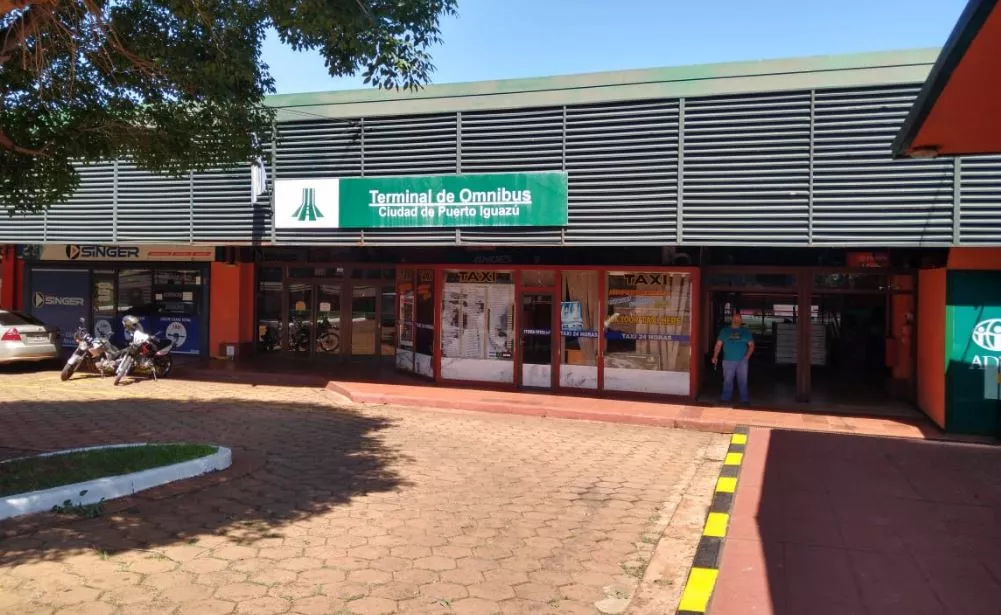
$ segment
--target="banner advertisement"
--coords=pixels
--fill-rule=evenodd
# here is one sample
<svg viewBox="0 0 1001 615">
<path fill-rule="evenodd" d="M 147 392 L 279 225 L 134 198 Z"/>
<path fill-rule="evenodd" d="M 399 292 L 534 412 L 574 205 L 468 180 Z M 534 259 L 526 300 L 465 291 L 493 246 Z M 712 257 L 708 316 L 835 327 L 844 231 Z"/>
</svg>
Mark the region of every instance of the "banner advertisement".
<svg viewBox="0 0 1001 615">
<path fill-rule="evenodd" d="M 498 227 L 560 227 L 568 224 L 568 174 L 561 172 L 536 172 L 499 174 L 307 179 L 277 180 L 275 188 L 275 228 L 423 228 Z"/>
<path fill-rule="evenodd" d="M 26 261 L 99 262 L 212 262 L 215 258 L 215 246 L 167 245 L 100 245 L 78 244 L 48 244 L 44 245 L 25 245 L 19 247 L 20 255 Z"/>
<path fill-rule="evenodd" d="M 947 281 L 945 365 L 946 369 L 946 430 L 962 433 L 981 434 L 998 434 L 1001 403 L 1001 271 L 949 271 Z"/>
<path fill-rule="evenodd" d="M 171 353 L 181 355 L 197 355 L 201 353 L 200 341 L 199 320 L 191 316 L 177 315 L 166 316 L 160 315 L 152 319 L 155 325 L 154 329 L 150 333 L 160 332 L 163 341 L 170 341 L 175 343 Z"/>
<path fill-rule="evenodd" d="M 88 317 L 90 312 L 90 299 L 89 272 L 85 270 L 63 269 L 36 269 L 31 272 L 31 292 L 29 303 L 31 314 L 49 326 L 58 328 L 62 335 L 62 346 L 67 347 L 74 347 L 73 334 L 79 325 L 79 319 Z"/>
</svg>

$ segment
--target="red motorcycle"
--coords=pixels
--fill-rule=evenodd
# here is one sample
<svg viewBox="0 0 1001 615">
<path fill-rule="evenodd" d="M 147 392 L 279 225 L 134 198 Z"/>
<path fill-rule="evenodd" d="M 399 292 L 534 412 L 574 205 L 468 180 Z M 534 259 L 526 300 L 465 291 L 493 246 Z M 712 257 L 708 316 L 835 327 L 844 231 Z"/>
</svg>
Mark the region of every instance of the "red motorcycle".
<svg viewBox="0 0 1001 615">
<path fill-rule="evenodd" d="M 172 369 L 173 362 L 170 354 L 174 344 L 173 342 L 162 343 L 158 333 L 151 335 L 137 329 L 132 335 L 132 339 L 128 346 L 123 352 L 115 373 L 114 385 L 118 385 L 123 378 L 136 371 L 150 375 L 155 380 L 168 376 Z"/>
</svg>

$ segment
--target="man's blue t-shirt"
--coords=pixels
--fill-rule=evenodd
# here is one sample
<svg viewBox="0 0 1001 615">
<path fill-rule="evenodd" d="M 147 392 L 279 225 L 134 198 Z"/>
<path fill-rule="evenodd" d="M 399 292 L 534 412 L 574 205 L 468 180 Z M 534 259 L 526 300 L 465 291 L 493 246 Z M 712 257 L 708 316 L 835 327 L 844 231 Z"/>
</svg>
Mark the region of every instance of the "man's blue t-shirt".
<svg viewBox="0 0 1001 615">
<path fill-rule="evenodd" d="M 746 356 L 749 344 L 753 342 L 753 335 L 750 330 L 744 327 L 736 328 L 730 327 L 726 327 L 719 333 L 718 340 L 723 343 L 722 352 L 724 361 L 740 361 Z"/>
</svg>

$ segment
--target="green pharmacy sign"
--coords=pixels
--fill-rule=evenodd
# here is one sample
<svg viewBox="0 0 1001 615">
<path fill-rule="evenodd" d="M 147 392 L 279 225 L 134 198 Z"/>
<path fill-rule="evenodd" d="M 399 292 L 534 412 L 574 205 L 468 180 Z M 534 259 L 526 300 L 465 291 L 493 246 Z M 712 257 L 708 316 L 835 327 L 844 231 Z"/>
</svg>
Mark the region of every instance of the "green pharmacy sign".
<svg viewBox="0 0 1001 615">
<path fill-rule="evenodd" d="M 568 177 L 564 172 L 453 175 L 277 180 L 275 187 L 275 222 L 277 228 L 356 228 L 360 229 L 405 228 L 526 227 L 563 227 L 568 223 Z"/>
</svg>

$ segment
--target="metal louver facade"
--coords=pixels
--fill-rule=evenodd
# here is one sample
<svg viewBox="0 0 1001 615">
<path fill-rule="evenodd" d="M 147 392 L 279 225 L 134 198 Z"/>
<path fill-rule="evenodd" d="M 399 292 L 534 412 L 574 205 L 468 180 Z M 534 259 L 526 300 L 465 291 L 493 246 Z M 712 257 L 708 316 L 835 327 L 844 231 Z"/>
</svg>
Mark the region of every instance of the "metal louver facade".
<svg viewBox="0 0 1001 615">
<path fill-rule="evenodd" d="M 496 108 L 474 99 L 447 112 L 399 113 L 384 105 L 340 120 L 290 108 L 284 111 L 276 143 L 266 145 L 269 182 L 279 179 L 565 170 L 569 178 L 569 225 L 565 228 L 457 229 L 273 229 L 269 194 L 252 204 L 249 167 L 163 178 L 135 169 L 123 161 L 82 167 L 83 185 L 73 198 L 41 215 L 0 219 L 0 242 L 170 243 L 411 246 L 432 245 L 662 246 L 667 245 L 901 246 L 1001 245 L 1001 157 L 936 160 L 893 160 L 890 146 L 921 86 L 915 82 L 764 90 L 701 96 L 612 98 L 603 102 L 567 102 Z"/>
</svg>

